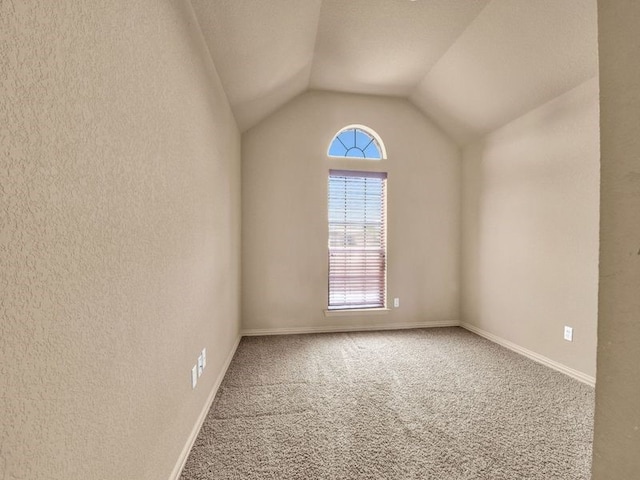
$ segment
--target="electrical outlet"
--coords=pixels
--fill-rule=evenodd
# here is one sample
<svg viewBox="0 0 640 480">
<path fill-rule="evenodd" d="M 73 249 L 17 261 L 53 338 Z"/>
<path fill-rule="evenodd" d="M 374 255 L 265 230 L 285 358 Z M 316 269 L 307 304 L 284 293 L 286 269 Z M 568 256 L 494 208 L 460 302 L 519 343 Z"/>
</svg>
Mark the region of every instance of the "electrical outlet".
<svg viewBox="0 0 640 480">
<path fill-rule="evenodd" d="M 394 298 L 393 302 L 394 308 L 398 308 L 400 305 L 400 299 L 398 298 Z"/>
<path fill-rule="evenodd" d="M 191 370 L 191 379 L 192 389 L 195 389 L 197 384 L 198 378 L 198 366 L 196 365 L 194 365 Z"/>
<path fill-rule="evenodd" d="M 207 363 L 206 358 L 206 348 L 203 348 L 201 355 L 203 360 L 202 365 L 204 370 L 205 367 L 206 368 Z"/>
<path fill-rule="evenodd" d="M 201 353 L 198 358 L 197 365 L 197 374 L 199 378 L 202 375 L 204 367 L 203 361 L 203 357 L 202 353 Z"/>
<path fill-rule="evenodd" d="M 573 328 L 569 326 L 564 326 L 564 340 L 571 342 L 572 342 L 573 338 Z"/>
</svg>

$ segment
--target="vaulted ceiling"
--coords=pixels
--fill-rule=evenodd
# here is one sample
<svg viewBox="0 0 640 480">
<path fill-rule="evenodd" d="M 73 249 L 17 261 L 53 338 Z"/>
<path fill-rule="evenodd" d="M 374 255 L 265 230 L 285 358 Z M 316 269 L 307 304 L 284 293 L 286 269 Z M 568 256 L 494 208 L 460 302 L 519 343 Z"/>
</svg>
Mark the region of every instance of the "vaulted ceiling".
<svg viewBox="0 0 640 480">
<path fill-rule="evenodd" d="M 597 75 L 597 0 L 190 0 L 240 128 L 243 132 L 268 116 L 297 95 L 309 89 L 406 97 L 459 143 L 463 144 L 504 124 Z"/>
</svg>

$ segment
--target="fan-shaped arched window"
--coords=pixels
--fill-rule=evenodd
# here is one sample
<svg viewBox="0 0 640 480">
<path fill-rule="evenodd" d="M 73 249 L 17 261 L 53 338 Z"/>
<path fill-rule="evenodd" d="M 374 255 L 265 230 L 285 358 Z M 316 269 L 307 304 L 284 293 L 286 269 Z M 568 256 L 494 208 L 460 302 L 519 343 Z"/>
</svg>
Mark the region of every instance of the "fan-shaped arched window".
<svg viewBox="0 0 640 480">
<path fill-rule="evenodd" d="M 375 160 L 386 159 L 386 152 L 382 141 L 375 131 L 361 125 L 349 125 L 338 132 L 333 139 L 329 147 L 328 154 L 331 157 L 373 159 Z"/>
</svg>

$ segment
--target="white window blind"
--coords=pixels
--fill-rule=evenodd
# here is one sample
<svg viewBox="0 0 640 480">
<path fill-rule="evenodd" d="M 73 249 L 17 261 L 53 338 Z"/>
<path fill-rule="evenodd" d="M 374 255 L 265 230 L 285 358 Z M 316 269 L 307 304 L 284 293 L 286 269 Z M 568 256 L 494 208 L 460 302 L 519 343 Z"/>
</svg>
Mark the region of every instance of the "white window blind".
<svg viewBox="0 0 640 480">
<path fill-rule="evenodd" d="M 378 308 L 385 307 L 386 291 L 386 173 L 370 172 L 359 172 L 330 170 L 328 192 L 329 246 L 328 250 L 329 262 L 329 290 L 328 309 Z"/>
</svg>

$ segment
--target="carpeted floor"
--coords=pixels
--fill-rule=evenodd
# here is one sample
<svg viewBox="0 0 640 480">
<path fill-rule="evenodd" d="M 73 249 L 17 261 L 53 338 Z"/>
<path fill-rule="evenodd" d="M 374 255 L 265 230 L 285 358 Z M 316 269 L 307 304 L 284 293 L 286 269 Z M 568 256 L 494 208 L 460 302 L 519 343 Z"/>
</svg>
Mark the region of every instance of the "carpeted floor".
<svg viewBox="0 0 640 480">
<path fill-rule="evenodd" d="M 181 480 L 226 479 L 423 479 L 446 480 L 478 479 L 497 480 L 569 480 L 590 478 L 594 389 L 457 327 L 395 331 L 279 336 L 243 338 L 184 469 Z"/>
</svg>

